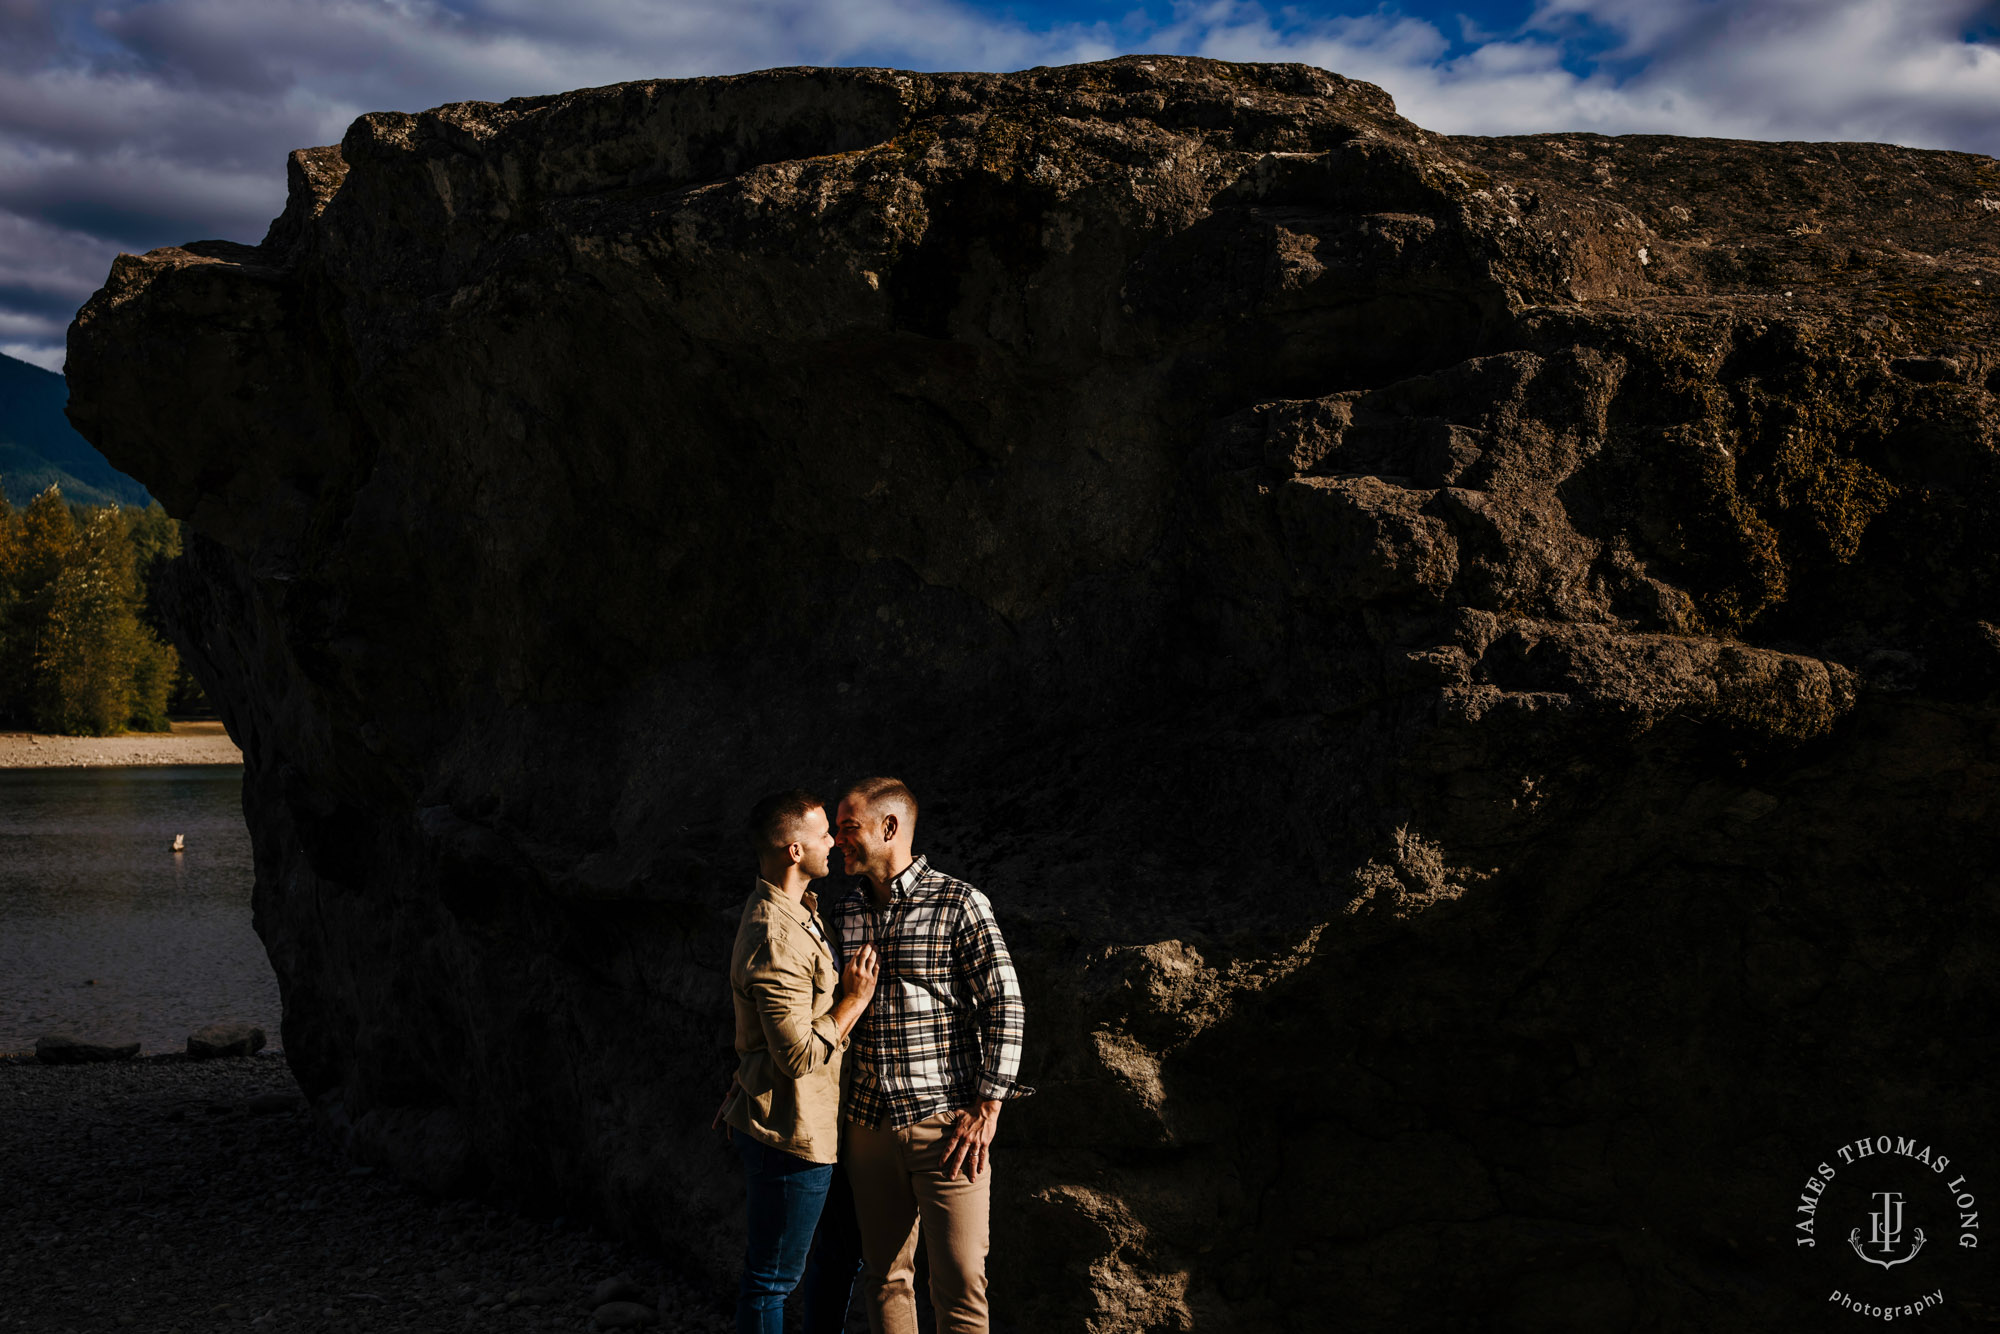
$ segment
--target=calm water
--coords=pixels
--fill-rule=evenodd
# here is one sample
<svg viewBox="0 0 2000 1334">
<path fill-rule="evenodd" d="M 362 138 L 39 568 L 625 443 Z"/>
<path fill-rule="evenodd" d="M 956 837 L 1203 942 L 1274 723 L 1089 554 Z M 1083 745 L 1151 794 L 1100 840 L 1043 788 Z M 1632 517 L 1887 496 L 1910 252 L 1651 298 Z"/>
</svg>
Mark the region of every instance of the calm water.
<svg viewBox="0 0 2000 1334">
<path fill-rule="evenodd" d="M 142 1045 L 142 1054 L 184 1050 L 187 1033 L 211 1021 L 238 1020 L 260 1025 L 277 1048 L 280 1009 L 276 982 L 261 943 L 251 928 L 252 853 L 240 806 L 241 766 L 0 770 L 0 1052 L 28 1049 L 39 1035 L 59 1028 Z M 169 851 L 176 833 L 186 835 L 186 852 Z"/>
</svg>

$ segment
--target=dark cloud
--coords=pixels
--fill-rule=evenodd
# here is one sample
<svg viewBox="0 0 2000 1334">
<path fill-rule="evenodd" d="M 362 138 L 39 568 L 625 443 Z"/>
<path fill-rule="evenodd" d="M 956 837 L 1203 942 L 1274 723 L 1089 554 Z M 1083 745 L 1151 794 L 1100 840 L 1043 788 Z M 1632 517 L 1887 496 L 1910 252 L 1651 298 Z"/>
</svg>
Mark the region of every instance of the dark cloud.
<svg viewBox="0 0 2000 1334">
<path fill-rule="evenodd" d="M 55 6 L 42 0 L 0 0 L 0 69 L 31 69 L 40 67 L 59 46 Z"/>
<path fill-rule="evenodd" d="M 345 117 L 314 99 L 269 100 L 236 93 L 174 84 L 128 72 L 102 73 L 66 67 L 25 73 L 0 72 L 0 162 L 21 153 L 107 155 L 143 153 L 212 166 L 268 159 L 274 145 L 338 129 Z"/>
<path fill-rule="evenodd" d="M 799 0 L 698 0 L 661 4 L 588 0 L 557 6 L 519 1 L 374 3 L 369 0 L 115 0 L 95 8 L 33 0 L 0 0 L 0 271 L 0 344 L 16 355 L 36 336 L 52 340 L 30 348 L 44 365 L 57 355 L 50 303 L 87 298 L 116 252 L 215 236 L 255 242 L 282 204 L 284 154 L 294 147 L 337 141 L 353 116 L 373 109 L 417 110 L 448 101 L 503 98 L 637 78 L 720 72 L 800 62 L 851 63 L 892 51 L 911 64 L 1009 65 L 1105 54 L 985 18 L 948 0 L 862 0 L 836 7 Z M 64 275 L 27 295 L 5 273 L 20 266 Z M 88 282 L 77 275 L 79 250 L 92 256 Z"/>
<path fill-rule="evenodd" d="M 60 331 L 68 325 L 81 301 L 87 300 L 94 287 L 79 293 L 72 290 L 57 291 L 23 284 L 0 281 L 0 309 L 12 312 L 22 327 L 42 331 Z"/>
<path fill-rule="evenodd" d="M 280 98 L 298 83 L 283 46 L 273 47 L 258 43 L 259 28 L 212 22 L 213 8 L 199 5 L 178 9 L 158 3 L 105 13 L 99 21 L 100 30 L 120 43 L 144 72 L 180 85 L 263 98 Z M 338 58 L 338 51 L 328 51 L 329 60 Z"/>
<path fill-rule="evenodd" d="M 274 206 L 228 217 L 221 208 L 201 209 L 196 201 L 176 201 L 185 205 L 177 209 L 146 209 L 146 199 L 64 197 L 54 200 L 38 214 L 45 222 L 118 244 L 121 249 L 139 252 L 193 240 L 222 239 L 254 243 L 260 240 L 267 225 L 280 209 L 282 200 L 274 200 Z"/>
</svg>

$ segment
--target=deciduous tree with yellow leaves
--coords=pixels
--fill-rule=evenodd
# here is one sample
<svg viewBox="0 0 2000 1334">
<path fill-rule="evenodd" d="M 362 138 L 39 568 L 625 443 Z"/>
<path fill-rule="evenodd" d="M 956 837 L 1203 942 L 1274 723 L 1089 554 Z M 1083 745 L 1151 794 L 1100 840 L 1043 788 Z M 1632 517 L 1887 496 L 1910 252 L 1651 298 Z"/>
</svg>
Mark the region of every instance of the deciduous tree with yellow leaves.
<svg viewBox="0 0 2000 1334">
<path fill-rule="evenodd" d="M 52 732 L 101 735 L 130 729 L 166 730 L 168 702 L 180 673 L 177 654 L 143 618 L 147 590 L 141 574 L 179 551 L 178 528 L 157 506 L 144 511 L 115 507 L 71 507 L 52 486 L 18 512 L 0 495 L 0 717 Z"/>
</svg>

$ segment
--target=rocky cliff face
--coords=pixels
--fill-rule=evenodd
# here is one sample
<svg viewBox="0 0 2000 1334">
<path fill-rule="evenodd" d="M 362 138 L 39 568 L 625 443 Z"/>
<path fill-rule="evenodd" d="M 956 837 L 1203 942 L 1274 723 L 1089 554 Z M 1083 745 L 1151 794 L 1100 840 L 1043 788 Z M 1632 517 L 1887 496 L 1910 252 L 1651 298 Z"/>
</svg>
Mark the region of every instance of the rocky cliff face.
<svg viewBox="0 0 2000 1334">
<path fill-rule="evenodd" d="M 1829 1287 L 1944 1286 L 1940 1328 L 1975 1319 L 1995 1285 L 1926 1194 L 1932 1249 L 1902 1270 L 1863 1265 L 1844 1240 L 1870 1206 L 1832 1190 L 1817 1247 L 1799 1246 L 1801 1182 L 1858 1136 L 1913 1136 L 2000 1182 L 1991 1131 L 2000 665 L 2000 170 L 1990 158 L 1872 146 L 1576 136 L 1449 140 L 1402 121 L 1380 90 L 1311 68 L 1131 58 L 1006 76 L 793 70 L 363 117 L 340 145 L 293 154 L 290 204 L 259 247 L 208 242 L 121 258 L 70 334 L 76 424 L 195 530 L 174 586 L 182 647 L 245 749 L 258 924 L 283 984 L 286 1048 L 328 1131 L 437 1190 L 491 1188 L 592 1213 L 722 1279 L 734 1273 L 739 1184 L 706 1124 L 728 1063 L 724 958 L 750 867 L 733 831 L 761 791 L 893 771 L 925 799 L 920 843 L 993 897 L 1029 988 L 1031 1097 L 1003 1118 L 993 1260 L 1001 1323 L 1018 1330 L 1772 1329 L 1817 1320 Z"/>
</svg>

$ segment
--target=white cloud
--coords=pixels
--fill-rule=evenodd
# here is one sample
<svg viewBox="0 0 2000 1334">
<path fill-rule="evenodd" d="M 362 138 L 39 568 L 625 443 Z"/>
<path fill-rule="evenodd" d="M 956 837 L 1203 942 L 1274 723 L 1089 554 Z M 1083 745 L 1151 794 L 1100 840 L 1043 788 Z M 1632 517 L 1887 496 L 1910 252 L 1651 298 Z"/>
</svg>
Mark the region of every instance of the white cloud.
<svg viewBox="0 0 2000 1334">
<path fill-rule="evenodd" d="M 59 373 L 64 369 L 66 354 L 62 347 L 39 342 L 28 343 L 0 341 L 0 353 L 41 367 Z"/>
<path fill-rule="evenodd" d="M 1092 59 L 1132 50 L 1308 62 L 1384 85 L 1412 121 L 1443 132 L 1504 134 L 1563 129 L 1784 138 L 1858 138 L 1985 151 L 2000 137 L 2000 50 L 1963 40 L 1967 27 L 1992 16 L 1992 0 L 1540 0 L 1522 28 L 1501 34 L 1458 24 L 1459 41 L 1388 3 L 1355 0 L 1356 14 L 1318 17 L 1278 0 L 1182 0 L 1163 22 L 1073 23 L 1036 28 L 950 0 L 566 0 L 110 0 L 90 9 L 66 0 L 0 0 L 0 340 L 59 360 L 60 307 L 93 291 L 116 251 L 220 234 L 253 241 L 282 204 L 284 152 L 334 140 L 360 112 L 559 91 L 631 79 L 731 72 L 789 64 L 892 64 L 924 69 L 1006 69 Z"/>
<path fill-rule="evenodd" d="M 2000 47 L 1965 41 L 1965 31 L 1994 13 L 1988 0 L 1543 0 L 1520 32 L 1493 36 L 1464 55 L 1441 59 L 1444 35 L 1421 21 L 1386 14 L 1298 23 L 1292 11 L 1247 4 L 1183 9 L 1186 50 L 1229 59 L 1301 59 L 1384 85 L 1410 120 L 1446 133 L 1500 134 L 1563 130 L 1667 133 L 1767 139 L 1870 140 L 1988 152 L 2000 137 Z"/>
<path fill-rule="evenodd" d="M 0 335 L 42 364 L 58 360 L 65 315 L 97 288 L 114 253 L 214 235 L 254 242 L 283 203 L 285 153 L 295 147 L 336 142 L 356 115 L 373 110 L 419 110 L 449 101 L 508 98 L 636 79 L 733 72 L 789 64 L 892 63 L 924 68 L 1005 68 L 1097 58 L 1117 53 L 1105 29 L 1070 25 L 1043 32 L 992 19 L 949 0 L 873 0 L 826 6 L 807 0 L 580 0 L 558 6 L 529 0 L 118 0 L 89 10 L 58 0 L 0 0 L 0 320 Z"/>
</svg>

